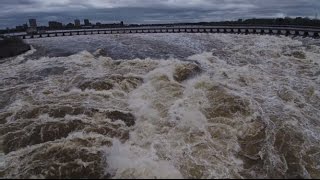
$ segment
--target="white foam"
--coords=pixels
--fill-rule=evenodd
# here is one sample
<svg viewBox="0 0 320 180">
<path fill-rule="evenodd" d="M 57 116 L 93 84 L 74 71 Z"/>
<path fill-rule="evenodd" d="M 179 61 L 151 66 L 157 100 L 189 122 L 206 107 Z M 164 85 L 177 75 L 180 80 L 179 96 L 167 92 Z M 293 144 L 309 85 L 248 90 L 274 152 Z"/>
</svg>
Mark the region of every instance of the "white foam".
<svg viewBox="0 0 320 180">
<path fill-rule="evenodd" d="M 131 130 L 129 139 L 121 144 L 118 139 L 112 139 L 113 147 L 104 147 L 106 156 L 106 171 L 116 178 L 241 178 L 248 177 L 243 173 L 257 173 L 252 177 L 269 177 L 271 172 L 278 168 L 287 169 L 286 160 L 282 158 L 285 152 L 276 150 L 274 141 L 280 128 L 287 128 L 292 137 L 287 141 L 294 141 L 296 136 L 302 137 L 303 146 L 296 148 L 295 142 L 288 147 L 304 155 L 312 147 L 319 143 L 320 132 L 317 125 L 320 115 L 319 106 L 320 78 L 314 76 L 319 70 L 320 47 L 305 48 L 303 42 L 285 37 L 250 35 L 246 36 L 217 34 L 207 35 L 195 35 L 201 40 L 193 42 L 194 38 L 166 34 L 164 41 L 176 45 L 187 44 L 188 48 L 195 46 L 195 51 L 201 51 L 200 42 L 207 38 L 222 43 L 210 51 L 196 54 L 186 59 L 196 62 L 203 69 L 201 73 L 180 83 L 174 80 L 175 67 L 189 62 L 175 59 L 155 59 L 113 60 L 107 57 L 95 57 L 86 50 L 68 57 L 52 58 L 44 57 L 37 60 L 29 60 L 23 64 L 12 67 L 7 64 L 0 68 L 0 81 L 6 77 L 16 77 L 23 73 L 37 71 L 56 65 L 62 66 L 68 69 L 64 74 L 53 76 L 32 84 L 21 96 L 5 110 L 12 112 L 20 112 L 38 102 L 52 102 L 59 105 L 67 104 L 103 110 L 116 110 L 133 113 L 135 120 L 135 126 L 128 128 L 120 121 L 112 122 L 106 117 L 92 117 L 67 115 L 63 120 L 81 119 L 87 123 L 107 122 Z M 129 91 L 123 91 L 117 83 L 112 89 L 99 91 L 91 89 L 81 90 L 75 87 L 77 80 L 107 79 L 112 75 L 119 75 L 123 77 L 138 77 L 144 80 Z M 264 167 L 257 166 L 254 172 L 244 169 L 245 163 L 243 156 L 258 159 Z M 89 137 L 96 140 L 104 137 L 96 133 L 87 134 L 80 131 L 71 133 L 66 139 Z M 243 152 L 243 139 L 258 149 L 256 153 Z M 150 40 L 156 40 L 164 35 L 135 35 Z M 39 118 L 42 122 L 58 120 L 42 114 Z M 293 57 L 295 51 L 301 52 L 307 57 Z M 17 87 L 14 83 L 9 81 L 6 90 Z M 42 95 L 44 90 L 53 91 L 48 95 Z M 254 144 L 255 140 L 262 143 L 261 147 Z M 303 177 L 311 177 L 306 172 Z M 281 94 L 284 88 L 289 89 Z M 260 132 L 267 133 L 264 137 Z M 100 37 L 95 35 L 93 40 Z M 264 170 L 268 165 L 269 171 Z M 179 37 L 185 38 L 178 41 Z M 318 163 L 316 158 L 313 163 Z"/>
<path fill-rule="evenodd" d="M 158 179 L 180 179 L 183 177 L 180 173 L 169 161 L 159 160 L 157 156 L 150 151 L 141 148 L 137 146 L 133 146 L 126 144 L 122 144 L 118 141 L 114 139 L 112 148 L 106 153 L 108 154 L 107 161 L 109 166 L 107 171 L 115 173 L 113 178 L 132 178 L 151 179 L 155 178 Z"/>
</svg>

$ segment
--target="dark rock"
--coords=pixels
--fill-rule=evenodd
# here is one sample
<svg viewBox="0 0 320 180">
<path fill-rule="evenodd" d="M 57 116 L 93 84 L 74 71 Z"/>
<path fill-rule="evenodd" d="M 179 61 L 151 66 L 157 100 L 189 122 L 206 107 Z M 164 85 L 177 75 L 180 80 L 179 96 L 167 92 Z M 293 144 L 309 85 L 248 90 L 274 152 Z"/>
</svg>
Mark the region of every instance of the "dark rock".
<svg viewBox="0 0 320 180">
<path fill-rule="evenodd" d="M 13 102 L 14 102 L 15 99 L 17 95 L 15 91 L 10 90 L 6 90 L 4 91 L 0 91 L 0 109 L 2 109 L 9 105 Z M 21 88 L 21 90 L 20 93 L 22 90 Z M 20 90 L 19 88 L 18 90 Z"/>
<path fill-rule="evenodd" d="M 118 111 L 111 111 L 106 113 L 106 117 L 109 118 L 114 121 L 119 120 L 123 121 L 126 125 L 130 127 L 135 125 L 135 117 L 130 113 L 125 113 Z"/>
<path fill-rule="evenodd" d="M 197 74 L 201 72 L 201 68 L 198 65 L 194 64 L 186 64 L 182 65 L 178 65 L 175 70 L 174 75 L 175 76 L 173 76 L 176 81 L 181 82 L 192 77 Z"/>
<path fill-rule="evenodd" d="M 59 106 L 61 107 L 51 108 L 48 113 L 50 117 L 58 118 L 62 118 L 66 116 L 67 115 L 74 115 L 81 114 L 81 113 L 78 109 L 76 113 L 74 113 L 74 111 L 73 107 L 69 106 Z"/>
<path fill-rule="evenodd" d="M 207 97 L 209 101 L 210 105 L 209 107 L 203 109 L 205 115 L 208 119 L 220 117 L 231 118 L 241 115 L 242 116 L 247 116 L 251 115 L 253 111 L 252 110 L 250 106 L 250 101 L 240 96 L 235 95 L 231 93 L 228 93 L 226 88 L 221 85 L 210 85 L 209 83 L 203 82 L 196 85 L 196 88 L 202 88 L 206 89 L 207 93 Z"/>
<path fill-rule="evenodd" d="M 115 76 L 110 76 L 98 78 L 97 79 L 85 80 L 78 78 L 72 83 L 77 85 L 75 86 L 83 91 L 87 89 L 92 89 L 98 91 L 109 90 L 115 87 L 120 87 L 122 91 L 123 90 L 127 92 L 129 92 L 133 89 L 134 89 L 143 82 L 143 79 L 139 77 L 130 77 L 132 76 L 127 77 L 119 75 L 113 75 Z"/>
<path fill-rule="evenodd" d="M 4 176 L 8 176 L 10 174 L 14 177 L 20 179 L 27 179 L 37 177 L 48 179 L 102 179 L 107 178 L 105 171 L 105 167 L 108 165 L 105 162 L 105 157 L 102 151 L 98 151 L 91 147 L 95 144 L 94 143 L 88 144 L 89 147 L 80 146 L 76 143 L 72 141 L 68 141 L 63 143 L 51 143 L 39 146 L 34 150 L 30 152 L 26 155 L 23 154 L 16 158 L 18 158 L 22 160 L 18 166 L 14 164 L 9 164 L 10 168 L 8 168 L 3 172 Z M 11 172 L 14 167 L 15 172 Z"/>
<path fill-rule="evenodd" d="M 15 56 L 21 54 L 31 49 L 30 47 L 31 46 L 27 44 L 22 40 L 18 38 L 8 37 L 4 37 L 4 39 L 2 40 L 0 40 L 0 59 Z"/>
<path fill-rule="evenodd" d="M 47 77 L 50 76 L 63 74 L 67 69 L 63 67 L 53 67 L 51 68 L 47 68 L 40 71 L 36 72 L 36 75 L 43 77 Z"/>
<path fill-rule="evenodd" d="M 83 114 L 88 116 L 91 117 L 96 113 L 100 111 L 98 109 L 81 107 L 61 106 L 55 106 L 51 107 L 47 106 L 37 106 L 17 113 L 14 118 L 15 119 L 31 119 L 36 118 L 41 114 L 45 114 L 45 113 L 49 114 L 50 117 L 57 118 L 63 118 L 67 115 L 79 115 Z"/>
<path fill-rule="evenodd" d="M 294 51 L 292 54 L 293 57 L 300 59 L 306 59 L 306 54 L 304 52 L 300 51 Z"/>
<path fill-rule="evenodd" d="M 23 129 L 23 128 L 28 126 L 34 122 L 32 121 L 24 120 L 26 121 L 18 121 L 14 123 L 8 123 L 4 124 L 1 126 L 0 127 L 0 135 L 2 136 L 10 132 L 15 132 L 20 130 Z"/>
<path fill-rule="evenodd" d="M 93 127 L 85 128 L 84 132 L 89 133 L 96 133 L 113 138 L 115 138 L 119 139 L 123 142 L 127 141 L 129 138 L 129 131 L 127 130 L 116 128 L 112 127 L 110 124 L 106 124 L 101 126 L 95 127 Z"/>
<path fill-rule="evenodd" d="M 315 73 L 314 76 L 319 76 L 320 75 L 320 71 L 319 71 Z"/>
<path fill-rule="evenodd" d="M 96 80 L 97 81 L 86 81 L 80 84 L 78 87 L 79 88 L 83 91 L 86 89 L 93 89 L 99 91 L 105 90 L 109 90 L 113 88 L 113 85 L 110 83 L 109 82 Z"/>
<path fill-rule="evenodd" d="M 13 123 L 4 124 L 0 129 L 0 135 L 3 135 L 3 145 L 2 143 L 3 150 L 6 154 L 29 146 L 40 144 L 47 142 L 54 141 L 67 137 L 70 133 L 80 131 L 88 133 L 97 133 L 112 138 L 116 138 L 124 141 L 129 138 L 129 132 L 127 129 L 121 128 L 124 125 L 114 125 L 107 123 L 99 124 L 101 123 L 90 123 L 84 122 L 80 120 L 60 121 L 40 123 L 30 120 L 25 120 L 21 121 L 17 121 Z M 127 114 L 119 112 L 109 112 L 108 115 L 113 119 L 119 119 L 125 121 L 128 127 L 134 124 L 134 120 L 131 114 Z"/>
<path fill-rule="evenodd" d="M 87 125 L 83 122 L 79 120 L 74 120 L 76 121 L 62 122 L 50 122 L 43 124 L 41 124 L 37 125 L 33 124 L 19 131 L 9 133 L 4 136 L 3 144 L 4 148 L 4 152 L 7 153 L 29 146 L 37 144 L 40 144 L 44 142 L 52 141 L 63 138 L 67 137 L 69 133 L 73 132 L 73 131 L 82 129 Z"/>
<path fill-rule="evenodd" d="M 239 155 L 244 162 L 244 168 L 247 169 L 252 169 L 263 168 L 263 161 L 260 156 L 259 153 L 264 150 L 263 149 L 265 145 L 266 141 L 266 126 L 260 119 L 255 121 L 249 124 L 252 125 L 247 129 L 247 133 L 242 137 L 238 137 L 238 141 L 241 148 Z"/>
<path fill-rule="evenodd" d="M 12 115 L 14 113 L 8 112 L 4 112 L 6 113 L 0 113 L 0 124 L 5 124 L 6 122 L 6 118 Z"/>
</svg>

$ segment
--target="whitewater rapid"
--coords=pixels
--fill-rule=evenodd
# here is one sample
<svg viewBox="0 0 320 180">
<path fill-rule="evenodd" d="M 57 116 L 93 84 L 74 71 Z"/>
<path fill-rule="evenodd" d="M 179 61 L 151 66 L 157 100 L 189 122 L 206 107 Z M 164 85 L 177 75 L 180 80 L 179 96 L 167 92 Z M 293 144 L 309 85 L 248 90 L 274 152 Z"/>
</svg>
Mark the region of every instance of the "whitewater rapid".
<svg viewBox="0 0 320 180">
<path fill-rule="evenodd" d="M 196 34 L 201 40 L 210 39 L 210 50 L 188 44 L 183 48 L 194 55 L 178 58 L 169 56 L 164 59 L 151 57 L 142 59 L 114 59 L 103 54 L 98 50 L 94 52 L 83 51 L 64 57 L 31 56 L 38 50 L 34 48 L 26 54 L 13 58 L 0 65 L 0 178 L 7 178 L 320 178 L 320 47 L 311 43 L 313 39 L 293 39 L 289 37 L 274 36 L 216 34 Z M 159 42 L 162 37 L 169 42 L 173 34 L 151 35 L 140 35 L 138 37 Z M 190 39 L 181 39 L 177 43 L 190 42 Z M 194 53 L 191 49 L 197 49 Z"/>
</svg>

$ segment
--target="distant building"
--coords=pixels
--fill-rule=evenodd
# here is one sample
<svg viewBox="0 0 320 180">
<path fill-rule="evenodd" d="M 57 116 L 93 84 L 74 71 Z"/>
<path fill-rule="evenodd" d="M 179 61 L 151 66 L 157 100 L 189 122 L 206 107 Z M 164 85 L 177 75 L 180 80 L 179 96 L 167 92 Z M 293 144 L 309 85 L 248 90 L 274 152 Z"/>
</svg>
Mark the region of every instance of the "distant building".
<svg viewBox="0 0 320 180">
<path fill-rule="evenodd" d="M 80 20 L 78 19 L 75 20 L 75 25 L 76 27 L 80 27 L 81 25 Z"/>
<path fill-rule="evenodd" d="M 36 19 L 29 19 L 29 23 L 31 28 L 37 28 L 37 24 Z"/>
<path fill-rule="evenodd" d="M 50 29 L 59 29 L 63 28 L 63 24 L 59 22 L 53 21 L 49 21 L 48 24 Z"/>
<path fill-rule="evenodd" d="M 16 26 L 15 30 L 18 31 L 26 31 L 28 29 L 28 25 L 27 24 L 23 24 L 23 25 Z"/>
<path fill-rule="evenodd" d="M 36 30 L 38 29 L 34 27 L 29 27 L 26 32 L 29 34 L 35 34 L 39 31 Z"/>
<path fill-rule="evenodd" d="M 24 29 L 24 26 L 16 26 L 15 30 L 16 29 L 18 31 L 25 31 L 27 29 Z"/>
<path fill-rule="evenodd" d="M 89 20 L 88 19 L 84 19 L 84 25 L 86 26 L 90 26 L 91 24 Z"/>
<path fill-rule="evenodd" d="M 66 26 L 66 28 L 74 28 L 76 26 L 74 24 L 70 23 L 69 22 Z"/>
<path fill-rule="evenodd" d="M 81 26 L 81 28 L 88 29 L 93 28 L 93 26 L 91 25 L 87 26 Z"/>
</svg>

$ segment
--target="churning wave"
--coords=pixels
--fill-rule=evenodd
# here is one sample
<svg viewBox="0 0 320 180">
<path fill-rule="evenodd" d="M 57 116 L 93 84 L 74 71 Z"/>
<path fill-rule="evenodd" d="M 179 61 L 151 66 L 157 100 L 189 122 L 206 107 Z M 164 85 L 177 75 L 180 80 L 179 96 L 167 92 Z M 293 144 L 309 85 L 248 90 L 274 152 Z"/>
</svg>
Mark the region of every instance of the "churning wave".
<svg viewBox="0 0 320 180">
<path fill-rule="evenodd" d="M 115 60 L 109 57 L 85 51 L 65 57 L 42 57 L 34 59 L 24 55 L 10 59 L 0 67 L 0 177 L 5 178 L 320 178 L 320 47 L 315 45 L 305 45 L 300 41 L 285 37 L 247 35 L 234 35 L 212 34 L 210 38 L 218 40 L 220 45 L 209 51 L 193 55 L 183 59 L 151 59 Z"/>
</svg>

